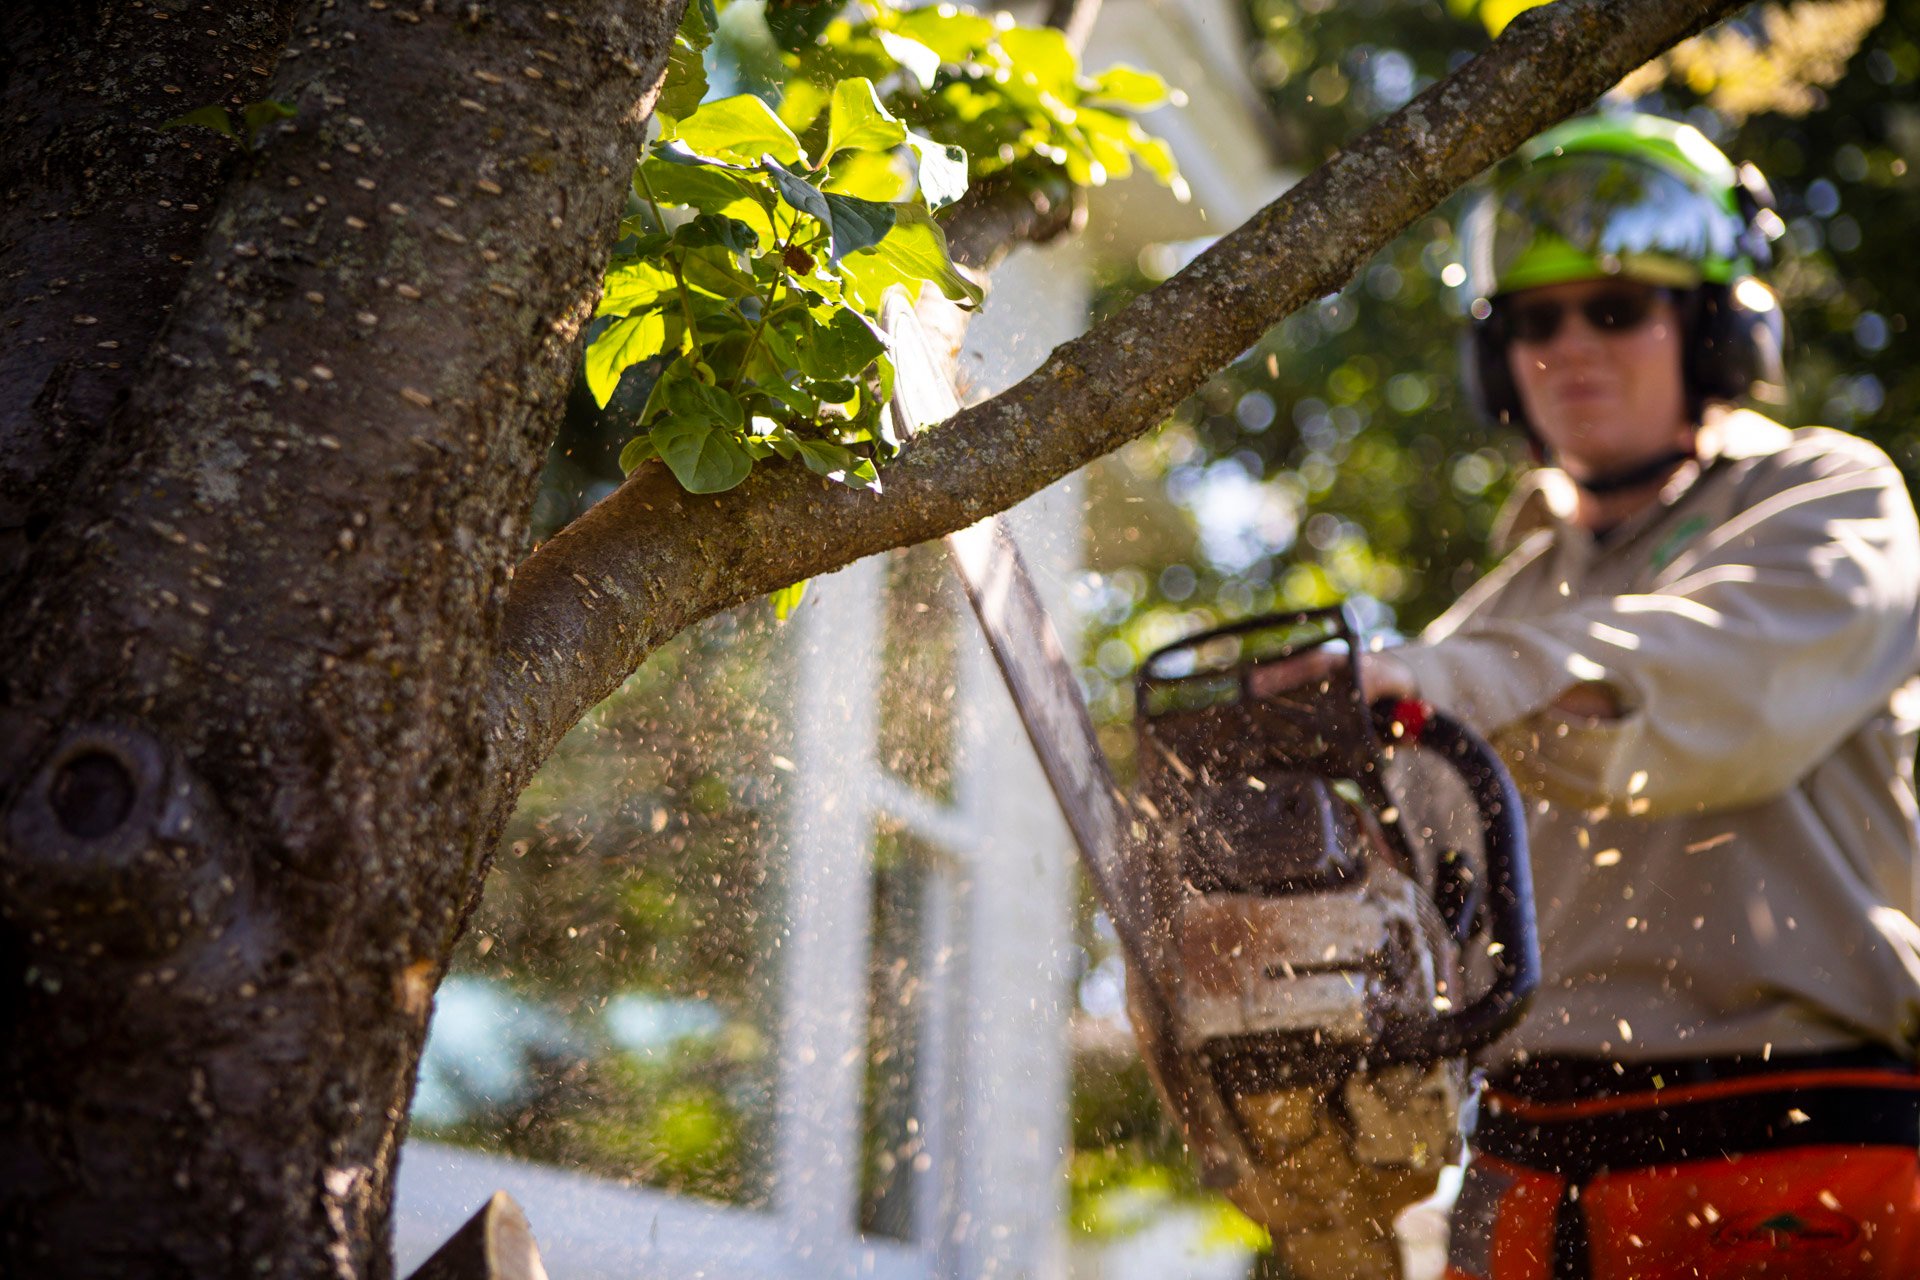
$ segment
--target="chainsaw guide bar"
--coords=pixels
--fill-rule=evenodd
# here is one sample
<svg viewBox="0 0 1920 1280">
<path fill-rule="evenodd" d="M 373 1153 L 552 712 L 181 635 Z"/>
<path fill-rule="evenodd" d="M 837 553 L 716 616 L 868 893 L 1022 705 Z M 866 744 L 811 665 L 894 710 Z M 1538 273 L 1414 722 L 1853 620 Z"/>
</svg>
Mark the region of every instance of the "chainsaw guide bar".
<svg viewBox="0 0 1920 1280">
<path fill-rule="evenodd" d="M 1239 1123 L 1207 1070 L 1177 1048 L 1181 1039 L 1170 1000 L 1175 987 L 1170 930 L 1171 908 L 1178 894 L 1170 858 L 1153 843 L 1153 827 L 1140 819 L 1110 773 L 1071 665 L 1004 517 L 992 516 L 945 538 L 946 546 L 1073 838 L 1081 862 L 1130 962 L 1134 978 L 1129 994 L 1130 1015 L 1150 1022 L 1148 1042 L 1159 1047 L 1149 1064 L 1169 1094 L 1189 1102 L 1182 1119 L 1207 1185 L 1232 1186 L 1251 1166 Z M 896 296 L 884 309 L 884 325 L 894 352 L 896 376 L 892 408 L 901 438 L 951 417 L 960 407 L 951 383 L 930 351 L 912 308 Z"/>
</svg>

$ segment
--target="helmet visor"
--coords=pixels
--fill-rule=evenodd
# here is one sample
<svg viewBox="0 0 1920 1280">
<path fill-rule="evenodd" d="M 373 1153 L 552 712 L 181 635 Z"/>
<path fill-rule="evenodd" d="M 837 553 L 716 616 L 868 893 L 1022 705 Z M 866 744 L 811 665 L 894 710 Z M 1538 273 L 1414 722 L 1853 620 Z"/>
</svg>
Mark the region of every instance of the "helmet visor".
<svg viewBox="0 0 1920 1280">
<path fill-rule="evenodd" d="M 1706 282 L 1725 283 L 1735 276 L 1742 225 L 1737 215 L 1712 197 L 1662 169 L 1618 155 L 1591 153 L 1546 159 L 1503 183 L 1472 211 L 1466 233 L 1469 279 L 1478 297 L 1491 297 L 1525 288 L 1616 275 L 1682 288 Z"/>
</svg>

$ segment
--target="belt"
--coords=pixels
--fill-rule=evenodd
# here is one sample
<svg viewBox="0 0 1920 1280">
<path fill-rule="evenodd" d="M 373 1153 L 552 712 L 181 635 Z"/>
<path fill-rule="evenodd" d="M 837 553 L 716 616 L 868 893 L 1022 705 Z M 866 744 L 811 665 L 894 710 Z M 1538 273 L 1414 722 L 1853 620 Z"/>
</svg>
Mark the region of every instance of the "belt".
<svg viewBox="0 0 1920 1280">
<path fill-rule="evenodd" d="M 1881 1048 L 1776 1057 L 1764 1063 L 1752 1059 L 1708 1060 L 1690 1064 L 1627 1064 L 1625 1073 L 1615 1073 L 1612 1063 L 1557 1061 L 1544 1069 L 1536 1062 L 1494 1084 L 1471 1141 L 1476 1151 L 1582 1182 L 1600 1172 L 1807 1145 L 1920 1146 L 1920 1078 L 1911 1062 Z M 1614 1089 L 1568 1092 L 1601 1068 Z"/>
<path fill-rule="evenodd" d="M 1619 1061 L 1582 1057 L 1537 1057 L 1489 1072 L 1487 1083 L 1491 1089 L 1533 1102 L 1572 1101 L 1647 1092 L 1677 1087 L 1809 1071 L 1862 1070 L 1914 1072 L 1914 1059 L 1879 1045 L 1790 1054 L 1751 1054 L 1695 1059 L 1647 1061 Z"/>
</svg>

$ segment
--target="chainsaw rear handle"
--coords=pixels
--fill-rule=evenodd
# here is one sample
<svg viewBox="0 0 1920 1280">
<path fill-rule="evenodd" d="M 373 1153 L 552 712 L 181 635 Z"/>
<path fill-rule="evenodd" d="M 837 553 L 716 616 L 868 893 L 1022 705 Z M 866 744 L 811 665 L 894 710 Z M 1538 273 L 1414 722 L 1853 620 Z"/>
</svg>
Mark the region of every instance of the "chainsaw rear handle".
<svg viewBox="0 0 1920 1280">
<path fill-rule="evenodd" d="M 1485 906 L 1489 935 L 1501 949 L 1493 956 L 1496 978 L 1492 986 L 1469 1006 L 1424 1021 L 1395 1023 L 1381 1029 L 1377 1053 L 1389 1062 L 1426 1062 L 1483 1049 L 1518 1019 L 1539 983 L 1540 959 L 1523 803 L 1509 775 L 1490 746 L 1472 730 L 1444 712 L 1431 708 L 1417 738 L 1421 746 L 1448 762 L 1468 788 L 1481 818 L 1488 885 Z"/>
</svg>

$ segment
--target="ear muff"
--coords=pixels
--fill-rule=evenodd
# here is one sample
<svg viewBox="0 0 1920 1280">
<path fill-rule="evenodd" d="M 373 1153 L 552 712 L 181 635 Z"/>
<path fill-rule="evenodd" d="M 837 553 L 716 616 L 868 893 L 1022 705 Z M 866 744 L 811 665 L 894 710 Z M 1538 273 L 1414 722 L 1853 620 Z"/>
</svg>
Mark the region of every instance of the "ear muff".
<svg viewBox="0 0 1920 1280">
<path fill-rule="evenodd" d="M 1517 429 L 1526 437 L 1537 459 L 1543 457 L 1542 447 L 1526 417 L 1507 359 L 1505 346 L 1497 337 L 1488 320 L 1474 320 L 1465 334 L 1461 349 L 1461 375 L 1468 401 L 1476 406 L 1489 424 Z"/>
<path fill-rule="evenodd" d="M 1697 290 L 1689 312 L 1685 374 L 1690 395 L 1700 408 L 1712 401 L 1735 401 L 1750 397 L 1776 403 L 1785 399 L 1784 349 L 1786 336 L 1782 309 L 1771 289 L 1755 277 L 1745 277 L 1731 285 L 1706 285 Z"/>
</svg>

